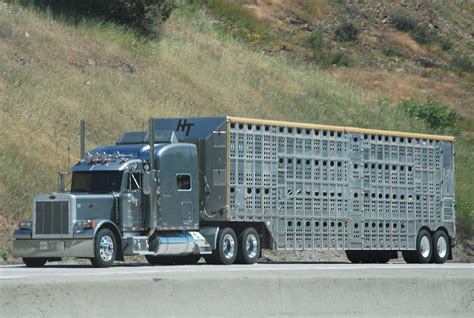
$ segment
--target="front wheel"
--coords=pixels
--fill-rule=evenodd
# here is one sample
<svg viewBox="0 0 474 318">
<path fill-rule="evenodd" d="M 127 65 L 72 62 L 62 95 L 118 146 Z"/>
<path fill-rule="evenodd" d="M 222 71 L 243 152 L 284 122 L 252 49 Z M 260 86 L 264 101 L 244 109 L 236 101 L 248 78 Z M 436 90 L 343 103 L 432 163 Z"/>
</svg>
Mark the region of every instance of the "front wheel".
<svg viewBox="0 0 474 318">
<path fill-rule="evenodd" d="M 115 237 L 111 230 L 106 228 L 100 230 L 96 235 L 94 245 L 94 253 L 95 257 L 91 259 L 91 262 L 94 267 L 110 267 L 115 260 L 116 255 L 117 251 L 117 246 Z"/>
<path fill-rule="evenodd" d="M 243 264 L 252 264 L 256 263 L 260 254 L 260 238 L 257 231 L 253 228 L 249 227 L 242 231 L 238 239 L 239 247 L 237 259 L 237 262 Z"/>
<path fill-rule="evenodd" d="M 35 268 L 42 267 L 46 264 L 47 260 L 46 258 L 22 258 L 22 259 L 24 263 L 27 267 L 33 267 Z"/>
</svg>

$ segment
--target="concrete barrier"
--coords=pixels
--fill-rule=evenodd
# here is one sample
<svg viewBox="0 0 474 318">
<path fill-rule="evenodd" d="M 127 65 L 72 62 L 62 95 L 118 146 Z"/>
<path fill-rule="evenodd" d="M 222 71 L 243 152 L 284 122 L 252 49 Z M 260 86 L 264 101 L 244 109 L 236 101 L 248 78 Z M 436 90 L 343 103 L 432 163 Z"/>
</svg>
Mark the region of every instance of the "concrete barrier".
<svg viewBox="0 0 474 318">
<path fill-rule="evenodd" d="M 386 316 L 419 316 L 423 315 L 440 316 L 474 316 L 474 281 L 470 279 L 430 279 L 357 278 L 287 277 L 281 275 L 258 277 L 218 277 L 214 279 L 205 278 L 151 277 L 132 279 L 85 281 L 19 284 L 0 282 L 1 300 L 0 317 L 44 317 L 94 316 L 110 317 L 119 316 L 146 317 L 187 316 L 202 317 L 217 316 L 221 317 L 238 316 L 242 317 L 267 316 L 361 315 Z"/>
</svg>

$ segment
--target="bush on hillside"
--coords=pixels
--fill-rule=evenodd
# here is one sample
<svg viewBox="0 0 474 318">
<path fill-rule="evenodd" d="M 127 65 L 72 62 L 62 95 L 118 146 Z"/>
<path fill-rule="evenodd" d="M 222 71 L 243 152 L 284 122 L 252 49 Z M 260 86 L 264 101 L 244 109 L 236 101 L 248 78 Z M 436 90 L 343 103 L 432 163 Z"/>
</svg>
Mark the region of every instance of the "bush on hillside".
<svg viewBox="0 0 474 318">
<path fill-rule="evenodd" d="M 343 42 L 346 42 L 353 41 L 357 40 L 357 35 L 358 35 L 360 31 L 357 26 L 353 23 L 349 21 L 345 21 L 340 24 L 337 28 L 335 32 L 335 36 L 336 40 Z"/>
<path fill-rule="evenodd" d="M 414 99 L 410 99 L 400 103 L 399 107 L 411 117 L 424 121 L 428 126 L 430 128 L 437 132 L 443 133 L 446 132 L 454 132 L 457 128 L 458 115 L 456 111 L 451 109 L 446 105 L 439 102 L 433 99 L 429 99 L 426 104 Z"/>
<path fill-rule="evenodd" d="M 415 29 L 410 32 L 411 37 L 417 42 L 420 44 L 425 44 L 429 43 L 433 41 L 433 36 L 430 31 L 426 26 L 422 25 L 418 25 Z"/>
<path fill-rule="evenodd" d="M 401 11 L 396 10 L 389 13 L 389 15 L 391 22 L 396 29 L 403 32 L 408 32 L 414 30 L 417 26 L 418 25 L 417 21 L 406 13 Z"/>
<path fill-rule="evenodd" d="M 312 32 L 307 41 L 308 44 L 310 48 L 316 51 L 320 51 L 324 49 L 325 45 L 324 37 L 322 32 L 320 31 L 316 31 Z"/>
<path fill-rule="evenodd" d="M 463 55 L 459 55 L 454 57 L 451 61 L 451 67 L 463 72 L 467 72 L 471 73 L 474 72 L 474 65 L 471 59 Z"/>
<path fill-rule="evenodd" d="M 43 8 L 47 8 L 56 13 L 69 16 L 79 20 L 83 17 L 93 17 L 133 27 L 147 34 L 157 32 L 159 24 L 168 18 L 175 7 L 174 0 L 20 0 L 20 2 L 26 5 L 33 4 L 38 7 Z"/>
</svg>

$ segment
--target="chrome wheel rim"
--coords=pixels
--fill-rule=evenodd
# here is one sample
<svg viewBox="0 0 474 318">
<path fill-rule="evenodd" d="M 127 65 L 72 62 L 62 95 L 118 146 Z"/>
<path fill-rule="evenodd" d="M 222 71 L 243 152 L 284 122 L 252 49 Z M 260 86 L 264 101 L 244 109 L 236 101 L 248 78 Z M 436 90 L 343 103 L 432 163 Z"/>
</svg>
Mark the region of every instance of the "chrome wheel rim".
<svg viewBox="0 0 474 318">
<path fill-rule="evenodd" d="M 446 239 L 442 236 L 440 236 L 437 241 L 436 245 L 437 249 L 437 253 L 440 258 L 444 258 L 447 254 L 447 243 Z"/>
<path fill-rule="evenodd" d="M 249 258 L 255 258 L 257 254 L 258 250 L 258 242 L 257 238 L 254 233 L 251 233 L 247 236 L 245 246 L 247 254 Z"/>
<path fill-rule="evenodd" d="M 226 259 L 230 259 L 234 256 L 235 252 L 235 240 L 233 236 L 229 233 L 223 236 L 223 243 L 222 248 L 223 254 Z"/>
<path fill-rule="evenodd" d="M 111 260 L 112 260 L 114 249 L 114 245 L 113 241 L 111 237 L 107 235 L 105 235 L 100 239 L 99 248 L 99 253 L 102 260 L 107 262 Z"/>
<path fill-rule="evenodd" d="M 428 237 L 427 236 L 423 236 L 420 242 L 420 249 L 422 257 L 425 258 L 429 257 L 430 253 L 430 242 Z"/>
</svg>

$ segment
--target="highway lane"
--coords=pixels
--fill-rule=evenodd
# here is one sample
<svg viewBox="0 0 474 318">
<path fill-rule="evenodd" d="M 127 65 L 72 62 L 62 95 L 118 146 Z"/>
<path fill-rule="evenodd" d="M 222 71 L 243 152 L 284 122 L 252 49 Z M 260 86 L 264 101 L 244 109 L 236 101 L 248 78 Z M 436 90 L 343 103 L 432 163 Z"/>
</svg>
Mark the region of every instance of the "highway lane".
<svg viewBox="0 0 474 318">
<path fill-rule="evenodd" d="M 315 263 L 263 263 L 249 266 L 245 265 L 220 266 L 203 264 L 180 266 L 149 266 L 142 264 L 121 264 L 105 269 L 92 268 L 88 265 L 49 263 L 46 267 L 37 269 L 27 268 L 21 265 L 0 266 L 0 317 L 23 316 L 98 316 L 105 315 L 145 317 L 158 313 L 162 316 L 270 316 L 356 315 L 393 316 L 407 315 L 474 316 L 474 264 L 405 264 L 401 263 L 381 264 Z"/>
</svg>

